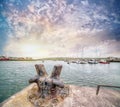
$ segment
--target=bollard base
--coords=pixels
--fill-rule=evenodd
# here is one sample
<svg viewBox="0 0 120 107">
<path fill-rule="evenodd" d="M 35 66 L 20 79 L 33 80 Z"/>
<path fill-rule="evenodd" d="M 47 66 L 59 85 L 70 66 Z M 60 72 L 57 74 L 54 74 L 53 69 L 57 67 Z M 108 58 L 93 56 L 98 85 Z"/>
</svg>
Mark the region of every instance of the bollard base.
<svg viewBox="0 0 120 107">
<path fill-rule="evenodd" d="M 56 91 L 57 90 L 56 94 L 50 93 L 49 92 L 48 96 L 42 97 L 40 92 L 39 94 L 38 88 L 35 86 L 30 90 L 29 89 L 28 96 L 28 100 L 36 107 L 52 107 L 56 106 L 66 98 L 69 94 L 69 85 L 68 87 L 67 85 L 63 88 L 62 88 L 57 87 Z"/>
</svg>

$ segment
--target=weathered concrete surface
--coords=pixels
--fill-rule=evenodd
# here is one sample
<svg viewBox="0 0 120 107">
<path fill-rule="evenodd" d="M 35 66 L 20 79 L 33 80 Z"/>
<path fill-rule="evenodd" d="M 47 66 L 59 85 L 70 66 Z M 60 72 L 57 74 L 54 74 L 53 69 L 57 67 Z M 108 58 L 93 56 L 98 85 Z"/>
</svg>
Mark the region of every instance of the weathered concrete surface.
<svg viewBox="0 0 120 107">
<path fill-rule="evenodd" d="M 96 88 L 88 87 L 79 87 L 70 85 L 70 95 L 63 101 L 57 104 L 55 107 L 120 107 L 120 91 L 111 90 L 109 89 L 101 88 L 98 96 L 96 96 Z M 35 83 L 33 84 L 32 84 L 20 92 L 14 95 L 7 100 L 2 103 L 1 103 L 0 107 L 36 107 L 30 103 L 27 97 L 28 97 L 28 93 L 31 88 L 36 85 L 37 86 Z M 52 105 L 51 107 L 53 107 Z"/>
<path fill-rule="evenodd" d="M 70 91 L 71 89 L 70 95 L 69 97 L 65 99 L 63 103 L 59 104 L 59 107 L 120 107 L 120 92 L 114 90 L 102 89 L 101 87 L 99 94 L 100 95 L 96 95 L 96 88 L 88 87 L 84 87 L 70 86 Z"/>
<path fill-rule="evenodd" d="M 6 100 L 2 103 L 1 102 L 0 107 L 33 107 L 33 105 L 29 102 L 27 97 L 28 95 L 28 91 L 32 89 L 31 88 L 35 85 L 37 84 L 34 84 L 36 83 L 32 84 L 27 87 L 21 91 L 12 96 Z"/>
</svg>

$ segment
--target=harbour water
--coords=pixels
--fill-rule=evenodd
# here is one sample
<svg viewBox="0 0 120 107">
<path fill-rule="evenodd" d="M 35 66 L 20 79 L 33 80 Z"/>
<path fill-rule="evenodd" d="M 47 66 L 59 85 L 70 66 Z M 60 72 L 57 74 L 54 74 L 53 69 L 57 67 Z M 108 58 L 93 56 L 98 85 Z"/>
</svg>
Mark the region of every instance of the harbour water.
<svg viewBox="0 0 120 107">
<path fill-rule="evenodd" d="M 37 64 L 43 63 L 45 65 L 46 71 L 50 74 L 55 64 L 59 64 L 63 65 L 62 74 L 61 72 L 61 77 L 65 83 L 70 84 L 81 86 L 90 86 L 95 87 L 99 84 L 107 85 L 111 85 L 120 86 L 120 63 L 101 64 L 78 64 L 74 63 L 68 64 L 66 62 L 62 61 L 45 61 L 44 63 L 40 61 L 1 61 L 0 64 L 0 102 L 4 101 L 6 99 L 17 92 L 29 85 L 28 80 L 35 75 L 36 75 L 36 73 L 34 65 Z"/>
</svg>

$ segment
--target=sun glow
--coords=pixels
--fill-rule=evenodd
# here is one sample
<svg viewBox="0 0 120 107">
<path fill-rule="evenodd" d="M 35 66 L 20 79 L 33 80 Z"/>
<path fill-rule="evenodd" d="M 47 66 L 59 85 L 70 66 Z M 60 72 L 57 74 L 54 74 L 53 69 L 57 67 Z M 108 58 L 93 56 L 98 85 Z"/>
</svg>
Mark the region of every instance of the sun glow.
<svg viewBox="0 0 120 107">
<path fill-rule="evenodd" d="M 24 44 L 23 46 L 22 44 L 21 50 L 24 56 L 25 55 L 28 57 L 44 57 L 45 56 L 45 52 L 44 51 L 39 45 L 31 44 Z"/>
</svg>

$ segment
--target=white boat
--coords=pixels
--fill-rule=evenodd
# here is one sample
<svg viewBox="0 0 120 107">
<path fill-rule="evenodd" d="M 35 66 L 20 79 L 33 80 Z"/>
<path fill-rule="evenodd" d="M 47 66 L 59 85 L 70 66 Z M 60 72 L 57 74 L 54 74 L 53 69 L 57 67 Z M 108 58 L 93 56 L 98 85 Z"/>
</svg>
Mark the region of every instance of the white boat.
<svg viewBox="0 0 120 107">
<path fill-rule="evenodd" d="M 87 62 L 85 61 L 80 61 L 80 64 L 87 64 Z"/>
<path fill-rule="evenodd" d="M 87 62 L 90 64 L 98 64 L 98 61 L 97 61 L 93 59 Z"/>
</svg>

